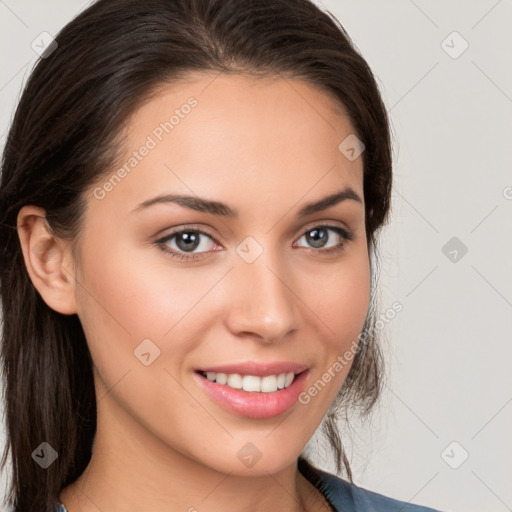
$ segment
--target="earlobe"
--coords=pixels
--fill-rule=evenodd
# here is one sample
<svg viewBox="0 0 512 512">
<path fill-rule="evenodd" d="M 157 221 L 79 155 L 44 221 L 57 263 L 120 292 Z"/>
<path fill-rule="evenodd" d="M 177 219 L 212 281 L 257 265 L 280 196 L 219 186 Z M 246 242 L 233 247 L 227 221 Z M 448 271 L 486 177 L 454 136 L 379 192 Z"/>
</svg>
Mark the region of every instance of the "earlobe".
<svg viewBox="0 0 512 512">
<path fill-rule="evenodd" d="M 69 243 L 55 236 L 47 222 L 45 209 L 31 205 L 22 207 L 18 213 L 17 228 L 19 238 L 27 271 L 33 284 L 47 305 L 56 311 L 63 314 L 73 314 L 77 312 L 75 294 L 75 287 L 76 283 L 73 273 L 72 257 Z"/>
</svg>

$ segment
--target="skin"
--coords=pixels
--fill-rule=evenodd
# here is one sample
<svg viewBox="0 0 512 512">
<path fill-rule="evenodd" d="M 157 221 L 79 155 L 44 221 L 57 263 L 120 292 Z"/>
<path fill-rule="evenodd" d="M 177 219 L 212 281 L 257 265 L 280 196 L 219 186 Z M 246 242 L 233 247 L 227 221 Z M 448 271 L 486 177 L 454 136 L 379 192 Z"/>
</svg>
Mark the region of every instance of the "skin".
<svg viewBox="0 0 512 512">
<path fill-rule="evenodd" d="M 304 389 L 312 386 L 355 341 L 363 326 L 370 299 L 370 273 L 365 228 L 362 157 L 349 161 L 337 147 L 355 129 L 332 96 L 302 81 L 279 76 L 256 79 L 243 75 L 220 75 L 196 72 L 177 85 L 165 86 L 130 118 L 121 159 L 124 163 L 162 121 L 194 95 L 199 104 L 128 174 L 100 201 L 89 191 L 83 227 L 77 242 L 77 258 L 72 258 L 71 243 L 56 237 L 48 229 L 42 208 L 27 205 L 19 211 L 18 230 L 28 273 L 47 305 L 63 314 L 78 314 L 94 361 L 98 419 L 94 450 L 90 464 L 78 480 L 61 491 L 60 498 L 69 511 L 223 511 L 232 509 L 234 498 L 238 512 L 328 510 L 325 499 L 296 469 L 297 458 L 320 424 L 350 369 L 347 363 L 307 405 L 296 402 L 290 410 L 272 419 L 251 419 L 231 413 L 212 400 L 195 381 L 194 370 L 201 366 L 252 360 L 261 362 L 283 360 L 307 363 L 311 369 Z M 143 201 L 164 193 L 188 194 L 224 202 L 241 213 L 237 220 L 196 211 L 171 203 L 155 205 L 140 212 L 131 212 Z M 170 257 L 154 241 L 191 225 L 208 233 L 194 251 L 201 256 L 191 262 Z M 303 235 L 322 224 L 349 229 L 355 237 L 340 251 L 326 254 Z M 296 216 L 302 206 L 338 191 L 349 185 L 363 201 L 348 200 L 304 218 Z M 134 349 L 147 337 L 160 349 L 160 355 L 147 367 L 134 356 Z M 236 253 L 237 246 L 250 235 L 264 250 L 250 265 Z M 250 441 L 263 456 L 251 468 L 241 463 L 236 453 Z M 344 240 L 334 231 L 326 230 L 328 249 Z M 166 240 L 167 247 L 180 251 L 177 237 Z"/>
</svg>

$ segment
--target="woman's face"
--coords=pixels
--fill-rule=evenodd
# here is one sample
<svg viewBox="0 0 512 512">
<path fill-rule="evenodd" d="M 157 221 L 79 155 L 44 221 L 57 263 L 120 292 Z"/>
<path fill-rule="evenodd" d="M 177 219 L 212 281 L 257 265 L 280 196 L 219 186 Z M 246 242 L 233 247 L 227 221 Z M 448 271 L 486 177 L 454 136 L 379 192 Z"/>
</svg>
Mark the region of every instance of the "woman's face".
<svg viewBox="0 0 512 512">
<path fill-rule="evenodd" d="M 119 166 L 90 190 L 80 241 L 75 293 L 77 312 L 86 335 L 94 363 L 98 405 L 97 443 L 106 438 L 122 440 L 134 457 L 138 450 L 158 461 L 185 461 L 240 475 L 274 473 L 293 463 L 320 424 L 350 369 L 351 358 L 369 306 L 370 277 L 365 228 L 362 156 L 357 158 L 353 127 L 330 96 L 298 80 L 195 73 L 179 84 L 165 89 L 140 108 L 130 120 Z M 271 392 L 234 390 L 241 382 L 237 376 L 228 377 L 228 384 L 212 382 L 197 372 L 202 369 L 226 370 L 216 373 L 240 373 L 242 386 L 283 386 L 283 377 L 268 376 L 305 370 L 287 389 Z M 339 201 L 321 201 L 345 190 Z M 244 375 L 265 375 L 268 379 L 243 379 Z M 172 201 L 170 196 L 188 196 L 187 200 Z M 206 209 L 203 201 L 211 202 L 215 210 Z M 256 363 L 238 371 L 237 365 Z M 233 365 L 235 371 L 219 367 Z"/>
</svg>

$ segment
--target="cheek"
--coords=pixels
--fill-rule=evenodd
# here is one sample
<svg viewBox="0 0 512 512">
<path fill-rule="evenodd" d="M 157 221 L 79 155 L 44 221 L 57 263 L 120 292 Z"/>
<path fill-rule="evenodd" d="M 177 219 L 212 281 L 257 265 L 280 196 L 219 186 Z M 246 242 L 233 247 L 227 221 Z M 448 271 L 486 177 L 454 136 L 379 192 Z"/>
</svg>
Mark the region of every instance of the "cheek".
<svg viewBox="0 0 512 512">
<path fill-rule="evenodd" d="M 200 300 L 218 281 L 218 272 L 196 269 L 193 273 L 177 270 L 171 272 L 164 255 L 160 258 L 148 258 L 147 253 L 159 248 L 134 249 L 112 242 L 105 244 L 96 236 L 94 247 L 90 246 L 84 260 L 82 282 L 77 299 L 79 306 L 79 314 L 95 364 L 107 374 L 114 373 L 108 377 L 114 379 L 131 367 L 137 368 L 140 363 L 134 356 L 134 351 L 144 339 L 149 339 L 159 348 L 161 357 L 155 360 L 155 366 L 163 365 L 172 347 L 172 358 L 177 361 L 194 347 L 188 345 L 180 347 L 176 340 L 191 338 L 190 331 L 203 328 L 210 318 L 215 316 L 213 312 L 208 313 L 205 306 L 210 302 Z"/>
<path fill-rule="evenodd" d="M 322 381 L 321 389 L 324 384 L 327 391 L 321 393 L 323 399 L 316 402 L 323 415 L 326 411 L 326 407 L 331 403 L 347 376 L 353 361 L 353 357 L 359 343 L 359 336 L 362 330 L 368 312 L 370 297 L 370 271 L 368 257 L 366 251 L 361 250 L 353 253 L 352 257 L 333 265 L 332 269 L 324 271 L 319 278 L 318 285 L 314 290 L 312 301 L 315 306 L 310 308 L 316 313 L 315 324 L 315 331 L 319 333 L 318 342 L 322 349 L 318 351 L 319 373 L 315 378 Z M 313 388 L 312 395 L 319 391 Z"/>
<path fill-rule="evenodd" d="M 158 293 L 152 293 L 153 287 L 152 279 L 145 263 L 133 259 L 133 255 L 106 233 L 100 233 L 96 230 L 94 240 L 84 245 L 80 277 L 81 285 L 78 290 L 77 299 L 79 306 L 78 314 L 84 330 L 93 360 L 107 384 L 113 383 L 130 368 L 136 367 L 135 363 L 140 364 L 134 356 L 133 350 L 144 338 L 155 339 L 161 336 L 164 326 L 158 324 L 157 319 L 162 317 L 158 314 L 161 298 Z"/>
<path fill-rule="evenodd" d="M 331 270 L 326 270 L 316 279 L 318 284 L 310 294 L 313 305 L 312 309 L 319 316 L 319 322 L 323 324 L 323 330 L 326 334 L 326 340 L 331 349 L 341 350 L 355 339 L 361 331 L 368 311 L 370 296 L 370 271 L 367 257 L 363 255 L 350 261 L 343 261 L 333 266 Z"/>
<path fill-rule="evenodd" d="M 310 296 L 312 314 L 308 316 L 314 324 L 310 331 L 316 333 L 317 350 L 315 351 L 316 365 L 315 371 L 307 382 L 304 391 L 298 396 L 298 402 L 309 408 L 309 414 L 318 418 L 318 423 L 324 417 L 343 384 L 350 370 L 359 341 L 359 337 L 367 315 L 370 297 L 370 273 L 368 259 L 363 250 L 358 255 L 339 262 L 315 277 L 317 284 Z M 316 427 L 312 426 L 311 436 Z"/>
<path fill-rule="evenodd" d="M 83 277 L 85 290 L 81 298 L 95 318 L 99 318 L 105 325 L 115 326 L 115 330 L 129 334 L 134 341 L 140 337 L 147 337 L 151 334 L 160 338 L 179 317 L 187 302 L 187 294 L 194 295 L 179 272 L 174 275 L 172 280 L 148 258 L 144 257 L 144 250 L 135 250 L 120 243 L 110 242 L 109 244 L 103 243 L 91 247 L 85 258 Z M 146 248 L 145 252 L 154 250 Z"/>
</svg>

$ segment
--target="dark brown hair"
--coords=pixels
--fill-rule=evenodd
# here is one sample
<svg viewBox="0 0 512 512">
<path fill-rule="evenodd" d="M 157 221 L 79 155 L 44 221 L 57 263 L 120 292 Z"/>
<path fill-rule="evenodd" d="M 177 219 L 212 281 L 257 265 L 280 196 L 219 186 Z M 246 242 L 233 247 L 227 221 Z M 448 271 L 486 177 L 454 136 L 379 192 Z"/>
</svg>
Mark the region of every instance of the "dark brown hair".
<svg viewBox="0 0 512 512">
<path fill-rule="evenodd" d="M 79 477 L 90 460 L 96 425 L 96 402 L 91 357 L 78 315 L 63 315 L 49 308 L 35 289 L 27 273 L 16 228 L 17 215 L 22 205 L 37 205 L 46 211 L 48 223 L 55 235 L 73 241 L 79 236 L 86 191 L 114 167 L 121 146 L 118 137 L 131 115 L 162 85 L 171 85 L 182 75 L 196 70 L 264 76 L 279 75 L 308 81 L 311 85 L 330 93 L 344 108 L 363 145 L 365 215 L 372 279 L 372 298 L 359 347 L 349 373 L 321 427 L 334 449 L 338 473 L 344 468 L 352 482 L 349 463 L 339 435 L 336 419 L 345 411 L 356 409 L 366 416 L 379 396 L 382 385 L 382 359 L 376 333 L 375 285 L 377 278 L 377 233 L 388 217 L 392 177 L 391 140 L 387 114 L 372 72 L 337 19 L 306 0 L 99 0 L 73 19 L 55 36 L 59 47 L 39 59 L 24 88 L 6 142 L 2 160 L 0 215 L 1 292 L 3 312 L 1 355 L 6 409 L 7 442 L 2 461 L 4 467 L 10 450 L 12 458 L 12 481 L 7 499 L 17 512 L 51 512 L 61 490 Z M 37 465 L 30 454 L 45 440 L 58 452 L 58 459 L 46 470 Z"/>
</svg>

